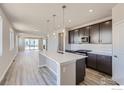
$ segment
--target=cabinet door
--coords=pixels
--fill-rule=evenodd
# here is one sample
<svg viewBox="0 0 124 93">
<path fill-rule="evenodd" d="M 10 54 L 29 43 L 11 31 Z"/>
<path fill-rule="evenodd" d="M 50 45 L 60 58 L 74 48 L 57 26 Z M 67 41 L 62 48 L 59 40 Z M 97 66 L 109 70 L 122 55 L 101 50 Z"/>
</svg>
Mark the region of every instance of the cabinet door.
<svg viewBox="0 0 124 93">
<path fill-rule="evenodd" d="M 84 29 L 82 28 L 80 28 L 79 33 L 79 43 L 83 43 L 81 41 L 81 39 L 85 34 Z"/>
<path fill-rule="evenodd" d="M 68 37 L 69 41 L 69 44 L 73 44 L 74 42 L 74 31 L 69 31 L 69 39 Z"/>
<path fill-rule="evenodd" d="M 78 30 L 74 30 L 74 43 L 77 44 L 79 43 L 79 30 L 77 29 Z"/>
<path fill-rule="evenodd" d="M 76 63 L 76 83 L 77 85 L 83 81 L 85 76 L 85 68 L 86 70 L 85 65 L 85 59 L 79 59 L 81 60 L 77 60 Z"/>
<path fill-rule="evenodd" d="M 86 26 L 88 27 L 84 27 L 84 34 L 85 36 L 89 36 L 90 26 Z"/>
<path fill-rule="evenodd" d="M 89 36 L 90 26 L 88 26 L 86 27 L 80 28 L 79 35 L 80 37 L 85 36 Z"/>
<path fill-rule="evenodd" d="M 106 68 L 106 73 L 112 76 L 112 56 L 106 56 L 106 60 L 107 64 L 106 66 L 107 70 Z"/>
<path fill-rule="evenodd" d="M 79 36 L 80 38 L 85 35 L 84 28 L 80 28 L 79 32 Z"/>
<path fill-rule="evenodd" d="M 111 44 L 112 42 L 112 21 L 105 21 L 107 22 L 100 23 L 100 43 L 105 44 Z"/>
<path fill-rule="evenodd" d="M 95 69 L 96 69 L 96 56 L 97 55 L 93 54 L 88 53 L 87 63 L 87 67 L 89 67 Z"/>
<path fill-rule="evenodd" d="M 101 55 L 97 55 L 97 62 L 96 60 L 97 64 L 96 62 L 97 66 L 97 70 L 103 72 L 108 73 L 106 74 L 112 75 L 112 57 L 110 56 Z"/>
<path fill-rule="evenodd" d="M 90 28 L 90 43 L 96 44 L 99 43 L 99 24 L 94 24 L 96 25 L 92 25 Z"/>
</svg>

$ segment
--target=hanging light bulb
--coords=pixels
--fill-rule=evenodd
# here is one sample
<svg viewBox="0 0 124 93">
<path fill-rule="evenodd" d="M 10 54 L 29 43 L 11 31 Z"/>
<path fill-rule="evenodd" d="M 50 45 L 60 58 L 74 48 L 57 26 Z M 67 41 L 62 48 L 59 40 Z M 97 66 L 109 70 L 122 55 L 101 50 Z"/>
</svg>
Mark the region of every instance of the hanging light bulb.
<svg viewBox="0 0 124 93">
<path fill-rule="evenodd" d="M 62 21 L 63 25 L 63 32 L 65 32 L 64 28 L 65 30 L 65 10 L 66 6 L 64 5 L 62 6 L 63 12 L 63 23 Z"/>
</svg>

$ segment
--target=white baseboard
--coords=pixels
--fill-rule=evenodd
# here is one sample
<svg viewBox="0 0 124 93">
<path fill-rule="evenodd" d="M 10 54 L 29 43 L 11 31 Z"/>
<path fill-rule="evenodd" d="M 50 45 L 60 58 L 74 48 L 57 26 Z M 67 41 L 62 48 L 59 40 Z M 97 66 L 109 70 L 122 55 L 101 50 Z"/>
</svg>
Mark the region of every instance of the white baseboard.
<svg viewBox="0 0 124 93">
<path fill-rule="evenodd" d="M 6 74 L 13 62 L 17 55 L 17 52 L 14 57 L 12 59 L 10 63 L 7 67 L 5 71 L 4 70 L 3 74 L 0 79 L 0 85 L 1 83 L 4 79 Z"/>
</svg>

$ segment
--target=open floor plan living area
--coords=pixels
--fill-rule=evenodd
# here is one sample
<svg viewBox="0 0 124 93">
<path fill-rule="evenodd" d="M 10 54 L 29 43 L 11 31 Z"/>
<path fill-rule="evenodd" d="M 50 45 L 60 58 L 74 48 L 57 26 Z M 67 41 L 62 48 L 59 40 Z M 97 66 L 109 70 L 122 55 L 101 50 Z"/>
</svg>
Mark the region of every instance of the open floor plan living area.
<svg viewBox="0 0 124 93">
<path fill-rule="evenodd" d="M 80 86 L 97 85 L 108 85 L 117 86 L 124 85 L 124 76 L 123 72 L 124 68 L 124 14 L 124 3 L 0 3 L 0 85 L 76 85 Z"/>
</svg>

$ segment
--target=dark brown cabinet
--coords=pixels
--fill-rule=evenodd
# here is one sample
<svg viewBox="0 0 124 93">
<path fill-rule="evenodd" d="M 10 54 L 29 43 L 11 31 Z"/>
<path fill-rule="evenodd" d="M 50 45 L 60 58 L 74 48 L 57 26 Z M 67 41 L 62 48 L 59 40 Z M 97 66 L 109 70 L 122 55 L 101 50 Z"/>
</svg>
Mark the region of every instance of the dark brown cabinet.
<svg viewBox="0 0 124 93">
<path fill-rule="evenodd" d="M 78 44 L 81 43 L 85 43 L 87 42 L 82 42 L 82 37 L 88 36 L 88 42 L 86 43 L 97 44 L 111 44 L 112 42 L 112 20 L 108 20 L 110 21 L 107 21 L 99 23 L 89 26 L 84 27 L 70 31 L 69 32 L 69 41 L 70 45 L 72 43 Z"/>
<path fill-rule="evenodd" d="M 77 30 L 74 30 L 74 43 L 77 44 L 79 43 L 79 29 L 75 29 Z"/>
<path fill-rule="evenodd" d="M 96 69 L 96 55 L 88 53 L 87 63 L 87 67 L 92 67 L 90 68 Z"/>
<path fill-rule="evenodd" d="M 100 38 L 99 33 L 100 33 L 99 28 L 99 24 L 94 24 L 96 25 L 92 25 L 90 28 L 90 43 L 97 44 L 99 43 L 99 36 Z"/>
<path fill-rule="evenodd" d="M 79 59 L 78 61 L 77 59 L 76 66 L 76 85 L 77 85 L 83 81 L 85 76 L 85 68 L 86 70 L 85 65 L 85 59 Z"/>
<path fill-rule="evenodd" d="M 112 57 L 111 56 L 101 55 L 96 54 L 88 53 L 87 63 L 87 67 L 92 68 L 105 73 L 111 75 L 112 75 Z"/>
<path fill-rule="evenodd" d="M 72 30 L 73 31 L 69 31 L 69 36 L 68 39 L 69 37 L 68 41 L 69 39 L 69 44 L 73 44 L 74 42 L 74 31 Z"/>
<path fill-rule="evenodd" d="M 108 44 L 112 43 L 112 21 L 110 21 L 112 20 L 100 23 L 100 43 L 104 44 Z"/>
<path fill-rule="evenodd" d="M 89 36 L 90 26 L 85 27 L 81 28 L 80 27 L 79 34 L 80 37 L 85 36 Z"/>
<path fill-rule="evenodd" d="M 101 71 L 110 75 L 112 75 L 112 57 L 110 56 L 101 55 L 97 55 L 97 60 L 96 58 L 97 66 L 96 68 L 100 71 Z"/>
<path fill-rule="evenodd" d="M 82 38 L 87 37 L 89 37 L 89 36 L 90 27 L 88 26 L 86 27 L 80 28 L 79 31 L 79 43 L 85 43 L 89 43 L 89 38 L 88 39 L 88 41 L 84 42 L 85 41 L 82 42 Z"/>
</svg>

